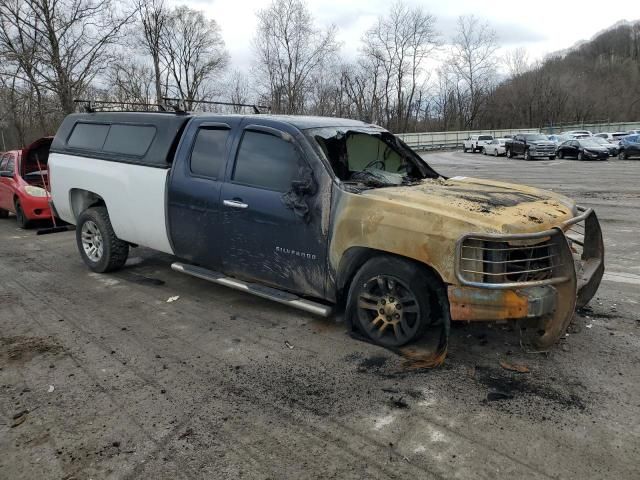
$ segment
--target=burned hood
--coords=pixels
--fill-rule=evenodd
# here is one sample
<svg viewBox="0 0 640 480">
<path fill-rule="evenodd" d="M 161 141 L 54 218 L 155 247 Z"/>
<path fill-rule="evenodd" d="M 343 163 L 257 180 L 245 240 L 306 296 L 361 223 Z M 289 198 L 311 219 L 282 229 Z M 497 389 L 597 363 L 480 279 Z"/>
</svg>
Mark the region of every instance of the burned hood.
<svg viewBox="0 0 640 480">
<path fill-rule="evenodd" d="M 427 179 L 416 185 L 375 189 L 366 191 L 362 195 L 388 202 L 399 204 L 408 209 L 428 212 L 429 217 L 438 216 L 446 223 L 445 217 L 455 220 L 458 226 L 465 225 L 475 232 L 496 233 L 527 233 L 541 231 L 557 226 L 575 215 L 576 209 L 573 201 L 556 193 L 527 186 L 465 177 L 455 177 L 448 179 Z"/>
</svg>

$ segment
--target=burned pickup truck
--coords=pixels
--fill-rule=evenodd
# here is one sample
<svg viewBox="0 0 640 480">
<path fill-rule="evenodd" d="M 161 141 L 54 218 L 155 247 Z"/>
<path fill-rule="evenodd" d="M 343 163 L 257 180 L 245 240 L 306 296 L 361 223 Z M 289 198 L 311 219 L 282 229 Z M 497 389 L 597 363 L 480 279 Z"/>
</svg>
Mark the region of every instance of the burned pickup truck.
<svg viewBox="0 0 640 480">
<path fill-rule="evenodd" d="M 108 272 L 124 266 L 130 247 L 144 246 L 177 256 L 174 270 L 328 317 L 336 306 L 344 309 L 351 326 L 376 343 L 396 347 L 418 339 L 431 325 L 449 325 L 450 321 L 516 321 L 532 333 L 532 343 L 545 349 L 563 334 L 577 305 L 586 305 L 597 289 L 604 271 L 602 235 L 595 213 L 560 195 L 530 187 L 463 177 L 445 178 L 396 137 L 380 127 L 353 120 L 297 116 L 111 112 L 76 114 L 66 117 L 53 142 L 49 159 L 53 203 L 59 217 L 74 225 L 80 255 L 91 271 Z"/>
</svg>

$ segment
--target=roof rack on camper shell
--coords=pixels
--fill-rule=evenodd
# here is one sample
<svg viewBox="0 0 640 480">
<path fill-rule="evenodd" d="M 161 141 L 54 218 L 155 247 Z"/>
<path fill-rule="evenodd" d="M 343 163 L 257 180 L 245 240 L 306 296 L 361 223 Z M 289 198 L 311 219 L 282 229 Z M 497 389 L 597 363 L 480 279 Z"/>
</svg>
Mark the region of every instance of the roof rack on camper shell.
<svg viewBox="0 0 640 480">
<path fill-rule="evenodd" d="M 251 108 L 254 114 L 260 114 L 264 111 L 269 112 L 272 107 L 261 105 L 240 103 L 216 101 L 196 100 L 162 97 L 163 103 L 128 102 L 124 101 L 113 101 L 93 100 L 75 99 L 74 103 L 79 104 L 83 104 L 83 110 L 87 113 L 119 111 L 117 112 L 135 111 L 133 112 L 146 111 L 153 111 L 178 114 L 186 114 L 190 109 L 185 108 L 187 105 L 192 106 L 193 104 L 206 105 L 226 106 L 242 108 Z"/>
</svg>

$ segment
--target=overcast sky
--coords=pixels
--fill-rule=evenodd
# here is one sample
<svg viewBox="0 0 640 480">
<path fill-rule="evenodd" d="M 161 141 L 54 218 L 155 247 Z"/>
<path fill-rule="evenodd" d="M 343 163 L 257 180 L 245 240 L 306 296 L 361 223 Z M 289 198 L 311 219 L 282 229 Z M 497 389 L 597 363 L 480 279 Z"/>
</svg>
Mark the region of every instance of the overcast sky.
<svg viewBox="0 0 640 480">
<path fill-rule="evenodd" d="M 611 3 L 603 2 L 554 0 L 538 0 L 534 2 L 498 0 L 422 0 L 404 0 L 407 5 L 419 5 L 437 18 L 437 27 L 446 42 L 454 33 L 456 18 L 461 15 L 472 14 L 490 23 L 498 35 L 500 45 L 506 50 L 524 46 L 532 58 L 538 59 L 549 53 L 567 48 L 581 40 L 587 40 L 596 33 L 621 20 L 634 20 L 640 17 L 639 0 L 617 0 Z M 252 63 L 251 41 L 256 27 L 255 12 L 269 5 L 271 0 L 169 0 L 173 5 L 186 4 L 192 8 L 204 11 L 207 16 L 216 20 L 221 27 L 224 40 L 231 57 L 232 67 L 247 71 Z M 355 58 L 362 34 L 374 23 L 376 17 L 389 10 L 390 0 L 307 0 L 307 4 L 319 27 L 334 24 L 338 27 L 338 38 L 342 43 L 342 53 L 348 59 Z"/>
</svg>

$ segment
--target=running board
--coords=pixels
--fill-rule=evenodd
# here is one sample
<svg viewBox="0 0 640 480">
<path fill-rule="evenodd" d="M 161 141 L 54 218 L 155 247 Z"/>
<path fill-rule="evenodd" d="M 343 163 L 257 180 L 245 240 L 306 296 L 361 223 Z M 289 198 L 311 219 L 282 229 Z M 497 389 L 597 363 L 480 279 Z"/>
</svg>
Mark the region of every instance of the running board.
<svg viewBox="0 0 640 480">
<path fill-rule="evenodd" d="M 331 316 L 333 309 L 329 306 L 308 300 L 287 292 L 257 284 L 245 282 L 231 277 L 224 276 L 223 274 L 200 267 L 177 262 L 170 265 L 173 270 L 218 284 L 242 291 L 308 312 L 325 317 Z"/>
</svg>

